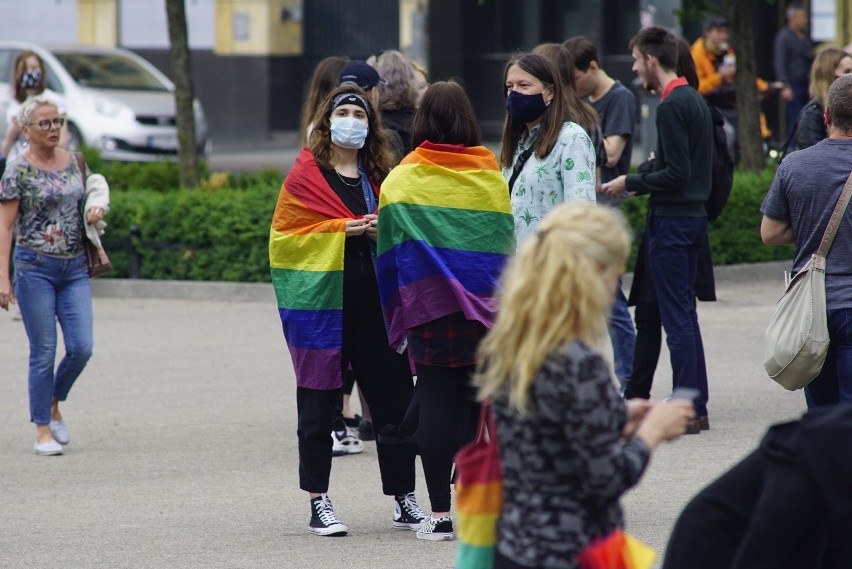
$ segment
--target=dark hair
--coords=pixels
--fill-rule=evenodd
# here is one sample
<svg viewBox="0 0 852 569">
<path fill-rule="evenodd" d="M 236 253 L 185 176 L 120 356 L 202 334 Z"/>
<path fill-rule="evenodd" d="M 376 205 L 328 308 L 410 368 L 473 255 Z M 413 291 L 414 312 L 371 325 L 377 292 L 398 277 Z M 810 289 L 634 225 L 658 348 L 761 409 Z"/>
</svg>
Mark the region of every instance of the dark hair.
<svg viewBox="0 0 852 569">
<path fill-rule="evenodd" d="M 592 61 L 600 63 L 599 57 L 596 45 L 587 37 L 577 36 L 566 40 L 562 43 L 568 50 L 571 55 L 574 64 L 576 68 L 583 72 L 587 72 Z"/>
<path fill-rule="evenodd" d="M 345 56 L 330 56 L 321 60 L 315 69 L 308 87 L 302 109 L 300 125 L 300 146 L 306 146 L 308 142 L 307 137 L 307 131 L 314 113 L 328 94 L 336 87 L 340 71 L 349 62 L 349 58 Z"/>
<path fill-rule="evenodd" d="M 576 120 L 571 114 L 565 101 L 562 83 L 556 65 L 549 59 L 541 55 L 521 53 L 511 57 L 504 68 L 503 79 L 503 95 L 505 99 L 508 95 L 505 85 L 510 67 L 517 66 L 543 83 L 545 87 L 552 89 L 554 97 L 542 116 L 540 134 L 535 144 L 535 153 L 538 158 L 546 157 L 554 146 L 564 123 Z M 526 129 L 526 124 L 515 120 L 507 112 L 504 124 L 500 161 L 504 167 L 511 168 L 517 144 Z"/>
<path fill-rule="evenodd" d="M 462 86 L 454 81 L 440 82 L 434 83 L 428 87 L 413 118 L 412 129 L 412 146 L 417 147 L 425 141 L 436 143 L 459 144 L 469 147 L 481 145 L 481 132 L 471 103 Z"/>
<path fill-rule="evenodd" d="M 22 103 L 27 99 L 27 91 L 21 84 L 23 75 L 26 71 L 26 60 L 33 56 L 37 59 L 41 73 L 40 83 L 34 90 L 39 94 L 43 93 L 46 87 L 46 71 L 44 63 L 40 56 L 34 52 L 29 50 L 25 50 L 18 53 L 14 63 L 13 92 L 15 100 Z"/>
<path fill-rule="evenodd" d="M 638 50 L 645 58 L 651 56 L 655 57 L 661 68 L 668 71 L 675 71 L 677 63 L 677 49 L 676 37 L 670 32 L 664 28 L 660 27 L 651 27 L 640 30 L 630 41 L 628 47 L 631 51 L 634 49 Z"/>
<path fill-rule="evenodd" d="M 832 127 L 848 134 L 852 129 L 852 74 L 847 74 L 836 79 L 828 89 L 826 105 L 831 115 Z"/>
<path fill-rule="evenodd" d="M 563 44 L 553 43 L 539 44 L 531 53 L 545 56 L 555 63 L 558 69 L 560 77 L 563 83 L 563 93 L 565 97 L 567 108 L 576 121 L 592 139 L 595 129 L 599 128 L 599 118 L 593 107 L 582 100 L 576 90 L 575 67 L 570 51 Z"/>
<path fill-rule="evenodd" d="M 361 96 L 369 104 L 368 117 L 368 133 L 364 147 L 359 150 L 359 155 L 362 159 L 366 171 L 371 181 L 376 184 L 381 184 L 395 162 L 393 154 L 390 149 L 388 138 L 381 124 L 380 116 L 365 91 L 353 84 L 347 84 L 331 91 L 322 103 L 317 108 L 312 118 L 313 129 L 309 138 L 309 148 L 317 164 L 324 169 L 332 169 L 338 157 L 331 139 L 330 122 L 333 101 L 339 94 L 353 93 Z"/>
<path fill-rule="evenodd" d="M 728 21 L 724 18 L 720 17 L 713 17 L 706 23 L 705 32 L 714 29 L 725 28 L 729 27 Z"/>
<path fill-rule="evenodd" d="M 695 62 L 691 53 L 691 47 L 685 39 L 681 38 L 677 38 L 677 63 L 675 72 L 677 76 L 686 78 L 689 86 L 698 91 L 699 83 Z"/>
</svg>

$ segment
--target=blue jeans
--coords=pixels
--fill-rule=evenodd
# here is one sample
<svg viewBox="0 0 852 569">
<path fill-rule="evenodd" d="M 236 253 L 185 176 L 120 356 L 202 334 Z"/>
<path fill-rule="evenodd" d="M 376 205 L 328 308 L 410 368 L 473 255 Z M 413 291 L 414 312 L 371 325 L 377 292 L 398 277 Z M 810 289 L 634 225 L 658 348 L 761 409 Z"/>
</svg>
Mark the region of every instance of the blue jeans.
<svg viewBox="0 0 852 569">
<path fill-rule="evenodd" d="M 828 310 L 828 326 L 830 342 L 826 360 L 820 373 L 805 389 L 805 395 L 808 408 L 834 405 L 844 402 L 852 402 L 852 309 L 848 308 Z"/>
<path fill-rule="evenodd" d="M 50 257 L 29 249 L 17 247 L 14 256 L 15 273 L 14 286 L 30 345 L 29 370 L 28 378 L 31 421 L 41 426 L 50 423 L 50 409 L 52 400 L 65 401 L 72 386 L 83 370 L 92 353 L 93 331 L 92 297 L 87 271 L 86 255 L 66 259 Z M 57 342 L 57 319 L 62 329 L 66 353 L 54 372 Z"/>
<path fill-rule="evenodd" d="M 619 280 L 609 323 L 609 333 L 614 353 L 615 373 L 622 384 L 630 379 L 632 373 L 636 340 L 636 332 L 627 305 L 627 300 L 622 291 L 620 278 Z"/>
<path fill-rule="evenodd" d="M 700 416 L 707 414 L 708 384 L 703 345 L 695 305 L 695 282 L 699 252 L 706 237 L 707 217 L 695 218 L 650 215 L 648 219 L 648 261 L 658 302 L 661 321 L 666 334 L 673 372 L 673 387 L 685 387 L 698 389 L 701 394 L 695 402 L 696 413 Z"/>
</svg>

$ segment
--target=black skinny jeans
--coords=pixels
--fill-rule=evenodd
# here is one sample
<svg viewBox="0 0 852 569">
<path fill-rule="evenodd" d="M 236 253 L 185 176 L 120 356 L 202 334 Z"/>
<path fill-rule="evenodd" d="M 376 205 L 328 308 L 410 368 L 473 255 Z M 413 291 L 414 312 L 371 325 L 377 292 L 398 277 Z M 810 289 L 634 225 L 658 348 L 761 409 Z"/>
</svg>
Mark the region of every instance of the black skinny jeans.
<svg viewBox="0 0 852 569">
<path fill-rule="evenodd" d="M 417 440 L 433 513 L 450 511 L 453 458 L 456 452 L 474 438 L 479 409 L 472 383 L 472 375 L 476 366 L 451 367 L 431 366 L 417 363 L 417 388 L 419 404 L 419 422 L 417 432 Z"/>
<path fill-rule="evenodd" d="M 378 433 L 386 424 L 398 425 L 402 421 L 413 393 L 413 382 L 407 355 L 397 353 L 389 348 L 375 273 L 369 251 L 347 241 L 344 264 L 343 333 L 342 371 L 346 371 L 350 362 L 372 413 L 374 427 Z M 300 469 L 300 489 L 314 493 L 323 493 L 328 491 L 332 454 L 332 419 L 341 389 L 325 391 L 299 388 L 297 392 Z M 403 495 L 413 491 L 415 486 L 415 450 L 408 445 L 389 445 L 376 442 L 377 451 L 384 495 Z"/>
</svg>

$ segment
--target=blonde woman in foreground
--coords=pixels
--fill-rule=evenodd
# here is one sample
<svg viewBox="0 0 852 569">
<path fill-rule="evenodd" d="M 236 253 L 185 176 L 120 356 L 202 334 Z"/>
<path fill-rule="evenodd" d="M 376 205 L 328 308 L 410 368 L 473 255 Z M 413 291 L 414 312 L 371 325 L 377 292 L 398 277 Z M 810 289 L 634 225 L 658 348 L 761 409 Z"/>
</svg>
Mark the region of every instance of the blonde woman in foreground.
<svg viewBox="0 0 852 569">
<path fill-rule="evenodd" d="M 624 526 L 619 497 L 639 481 L 657 444 L 679 438 L 695 415 L 691 401 L 675 399 L 655 404 L 642 400 L 622 401 L 605 360 L 593 348 L 607 332 L 606 324 L 618 277 L 623 273 L 630 241 L 619 214 L 590 203 L 572 202 L 557 206 L 546 216 L 530 239 L 523 243 L 505 271 L 497 321 L 480 346 L 480 397 L 490 398 L 497 427 L 504 479 L 504 503 L 498 527 L 494 568 L 577 568 L 577 554 L 594 540 Z"/>
</svg>

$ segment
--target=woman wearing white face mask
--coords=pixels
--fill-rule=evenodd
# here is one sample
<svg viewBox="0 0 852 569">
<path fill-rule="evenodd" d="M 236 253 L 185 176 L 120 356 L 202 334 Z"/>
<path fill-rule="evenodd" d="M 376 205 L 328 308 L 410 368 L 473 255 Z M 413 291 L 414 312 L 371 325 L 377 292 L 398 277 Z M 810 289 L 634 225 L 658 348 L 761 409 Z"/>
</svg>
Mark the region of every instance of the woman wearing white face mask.
<svg viewBox="0 0 852 569">
<path fill-rule="evenodd" d="M 514 57 L 507 63 L 504 73 L 504 90 L 507 110 L 500 161 L 504 175 L 509 183 L 516 238 L 519 245 L 532 234 L 545 214 L 562 202 L 576 200 L 595 202 L 595 150 L 590 138 L 572 115 L 555 65 L 545 57 L 533 54 L 521 54 Z"/>
<path fill-rule="evenodd" d="M 377 429 L 401 422 L 414 390 L 407 355 L 389 349 L 375 271 L 378 187 L 390 170 L 393 158 L 376 112 L 362 89 L 349 85 L 334 90 L 315 113 L 308 147 L 302 150 L 284 182 L 274 214 L 270 236 L 270 265 L 284 332 L 295 370 L 297 389 L 300 488 L 309 493 L 311 505 L 310 532 L 322 536 L 347 534 L 349 528 L 338 519 L 327 494 L 331 467 L 333 436 L 340 443 L 346 432 L 332 434 L 332 411 L 341 391 L 343 371 L 351 367 L 358 377 Z M 414 499 L 415 450 L 407 446 L 376 443 L 384 494 L 395 497 L 394 527 L 417 530 L 426 518 Z"/>
</svg>

